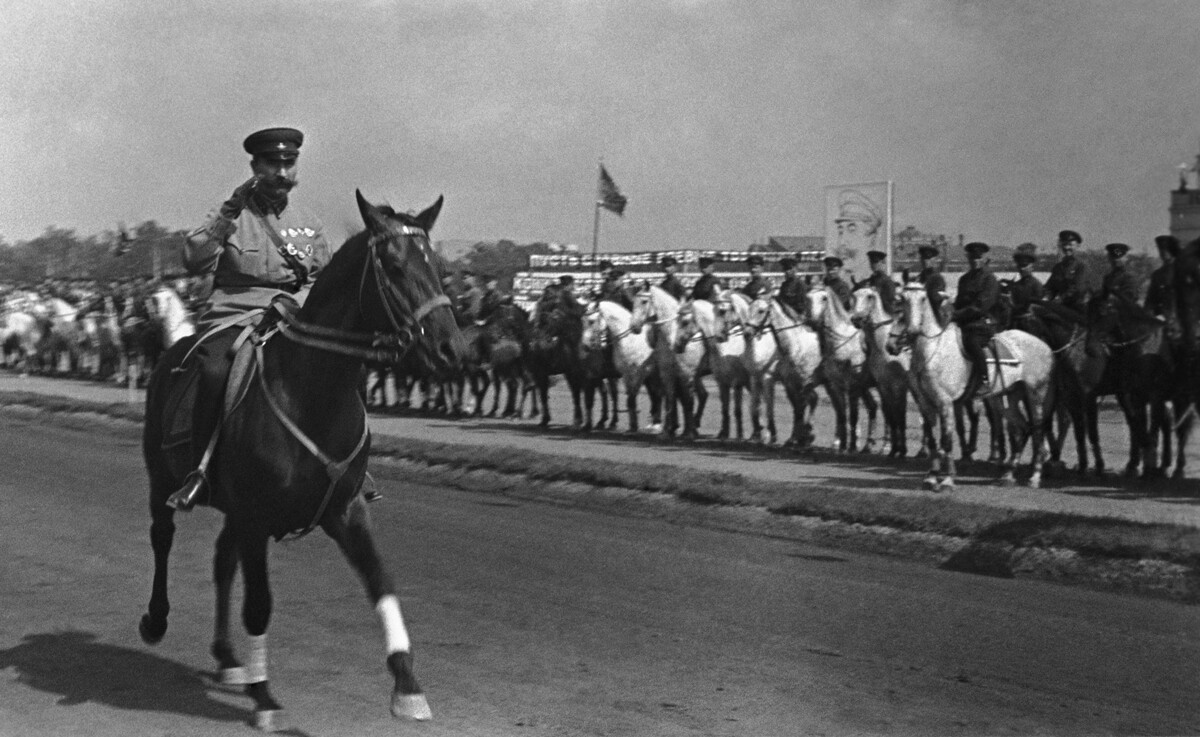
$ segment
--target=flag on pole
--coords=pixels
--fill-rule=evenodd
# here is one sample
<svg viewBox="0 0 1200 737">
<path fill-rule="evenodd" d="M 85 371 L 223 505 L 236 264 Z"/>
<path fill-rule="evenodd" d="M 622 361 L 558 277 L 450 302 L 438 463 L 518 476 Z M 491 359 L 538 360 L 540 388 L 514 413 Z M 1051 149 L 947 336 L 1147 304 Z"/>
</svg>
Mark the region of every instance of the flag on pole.
<svg viewBox="0 0 1200 737">
<path fill-rule="evenodd" d="M 627 198 L 621 194 L 614 181 L 602 164 L 600 170 L 598 204 L 602 207 L 617 214 L 622 215 L 627 203 Z"/>
</svg>

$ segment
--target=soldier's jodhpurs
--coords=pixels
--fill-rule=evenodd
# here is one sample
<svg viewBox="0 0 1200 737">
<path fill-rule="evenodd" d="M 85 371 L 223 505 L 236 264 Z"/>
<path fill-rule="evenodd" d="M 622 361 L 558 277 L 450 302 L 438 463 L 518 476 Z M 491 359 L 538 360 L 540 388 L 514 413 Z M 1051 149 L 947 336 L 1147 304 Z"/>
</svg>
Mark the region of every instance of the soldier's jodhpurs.
<svg viewBox="0 0 1200 737">
<path fill-rule="evenodd" d="M 200 361 L 201 371 L 193 420 L 193 435 L 192 446 L 197 455 L 203 452 L 222 417 L 225 387 L 233 357 L 229 353 L 242 328 L 227 329 L 208 339 L 197 348 L 191 360 Z"/>
<path fill-rule="evenodd" d="M 980 386 L 986 379 L 986 348 L 995 333 L 991 323 L 985 320 L 981 320 L 961 326 L 963 338 L 964 351 L 972 364 L 972 371 L 965 396 L 969 397 L 974 395 Z"/>
</svg>

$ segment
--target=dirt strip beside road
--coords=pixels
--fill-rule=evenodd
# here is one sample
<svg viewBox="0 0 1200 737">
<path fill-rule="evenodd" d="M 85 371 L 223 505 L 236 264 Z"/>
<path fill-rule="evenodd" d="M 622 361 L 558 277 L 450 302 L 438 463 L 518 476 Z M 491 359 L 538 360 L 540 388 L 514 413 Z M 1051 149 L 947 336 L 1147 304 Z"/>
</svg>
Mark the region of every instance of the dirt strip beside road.
<svg viewBox="0 0 1200 737">
<path fill-rule="evenodd" d="M 588 436 L 509 421 L 458 421 L 432 417 L 372 415 L 376 459 L 401 464 L 416 477 L 464 488 L 645 516 L 916 558 L 957 570 L 1062 581 L 1192 601 L 1200 599 L 1200 498 L 1195 482 L 1128 486 L 1111 477 L 1085 486 L 1076 480 L 1046 489 L 1000 488 L 989 482 L 996 470 L 987 464 L 966 464 L 962 486 L 950 493 L 936 495 L 918 489 L 925 463 L 819 452 L 799 455 L 778 449 L 714 443 L 666 444 L 647 437 L 601 434 Z M 0 377 L 0 402 L 13 412 L 38 412 L 37 406 L 68 414 L 90 413 L 123 418 L 130 433 L 140 414 L 140 395 L 130 400 L 126 390 L 77 382 Z"/>
</svg>

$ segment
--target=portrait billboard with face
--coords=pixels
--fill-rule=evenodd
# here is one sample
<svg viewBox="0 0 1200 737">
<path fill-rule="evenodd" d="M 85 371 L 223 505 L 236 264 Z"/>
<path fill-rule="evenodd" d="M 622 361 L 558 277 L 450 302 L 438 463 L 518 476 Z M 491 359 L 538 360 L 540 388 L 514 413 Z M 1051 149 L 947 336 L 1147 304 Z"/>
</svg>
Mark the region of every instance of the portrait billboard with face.
<svg viewBox="0 0 1200 737">
<path fill-rule="evenodd" d="M 892 230 L 892 182 L 879 182 L 837 185 L 825 187 L 826 254 L 842 258 L 845 271 L 859 281 L 871 273 L 867 253 L 876 249 L 888 254 L 887 269 L 890 274 L 892 263 L 891 234 Z"/>
</svg>

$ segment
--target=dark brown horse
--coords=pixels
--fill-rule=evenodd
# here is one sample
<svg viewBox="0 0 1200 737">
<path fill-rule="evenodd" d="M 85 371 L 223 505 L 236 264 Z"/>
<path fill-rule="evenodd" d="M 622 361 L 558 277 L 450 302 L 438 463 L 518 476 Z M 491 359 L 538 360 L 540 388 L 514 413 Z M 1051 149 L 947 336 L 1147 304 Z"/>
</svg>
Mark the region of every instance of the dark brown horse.
<svg viewBox="0 0 1200 737">
<path fill-rule="evenodd" d="M 279 706 L 267 688 L 266 633 L 272 609 L 267 566 L 267 542 L 320 527 L 337 543 L 360 578 L 381 621 L 386 641 L 386 662 L 395 680 L 390 707 L 397 717 L 431 718 L 427 702 L 413 673 L 411 649 L 393 584 L 374 543 L 361 490 L 371 443 L 366 416 L 359 392 L 364 361 L 395 361 L 397 354 L 409 349 L 433 370 L 457 364 L 462 341 L 433 267 L 428 233 L 441 207 L 441 199 L 416 217 L 371 205 L 356 193 L 366 230 L 348 239 L 318 277 L 303 307 L 293 314 L 279 309 L 276 321 L 266 320 L 249 342 L 251 357 L 238 401 L 224 415 L 209 473 L 211 496 L 204 502 L 226 515 L 215 545 L 216 622 L 212 649 L 225 683 L 242 683 L 254 701 L 257 726 L 269 728 Z M 174 510 L 165 503 L 200 457 L 195 442 L 164 450 L 169 430 L 175 426 L 166 407 L 185 371 L 177 371 L 195 340 L 189 337 L 170 348 L 154 373 L 148 390 L 143 449 L 150 480 L 151 540 L 155 561 L 152 595 L 139 629 L 144 640 L 155 644 L 166 634 L 168 616 L 167 565 L 175 529 Z M 239 564 L 245 581 L 242 621 L 250 637 L 250 655 L 244 666 L 236 657 L 229 636 L 230 593 Z M 223 399 L 198 396 L 194 407 Z M 212 428 L 197 427 L 195 437 L 207 437 Z"/>
</svg>

